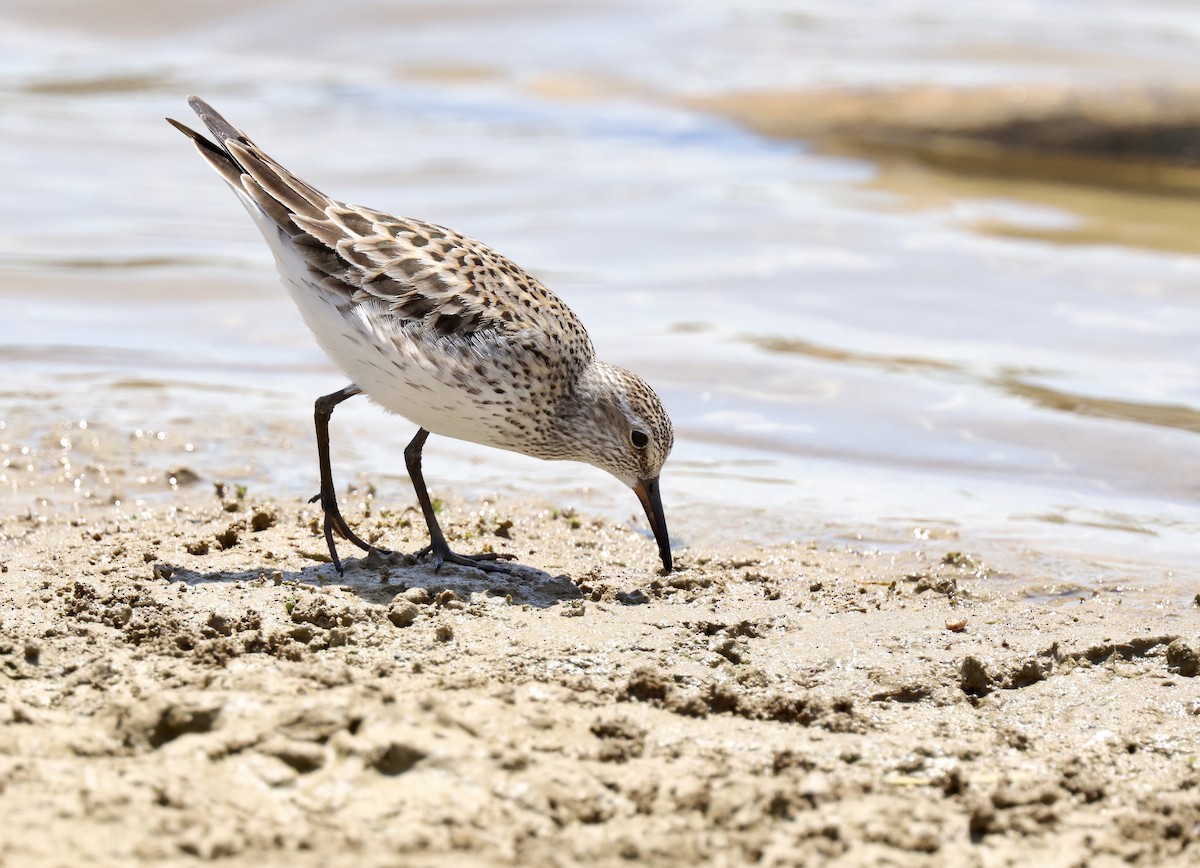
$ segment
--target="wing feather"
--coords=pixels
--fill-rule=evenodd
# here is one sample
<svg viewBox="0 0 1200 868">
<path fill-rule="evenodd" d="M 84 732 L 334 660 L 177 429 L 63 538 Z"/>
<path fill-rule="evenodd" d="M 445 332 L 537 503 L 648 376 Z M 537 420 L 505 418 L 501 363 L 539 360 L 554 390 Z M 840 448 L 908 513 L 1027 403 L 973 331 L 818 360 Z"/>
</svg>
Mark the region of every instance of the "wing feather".
<svg viewBox="0 0 1200 868">
<path fill-rule="evenodd" d="M 215 139 L 214 143 L 181 124 L 170 122 L 191 138 L 207 161 L 242 195 L 280 230 L 280 241 L 295 251 L 311 273 L 313 285 L 368 306 L 372 316 L 393 317 L 406 323 L 422 323 L 437 335 L 510 341 L 541 358 L 566 357 L 583 366 L 594 356 L 591 343 L 581 322 L 568 307 L 532 275 L 482 243 L 442 226 L 335 201 L 291 173 L 198 97 L 188 100 Z"/>
</svg>

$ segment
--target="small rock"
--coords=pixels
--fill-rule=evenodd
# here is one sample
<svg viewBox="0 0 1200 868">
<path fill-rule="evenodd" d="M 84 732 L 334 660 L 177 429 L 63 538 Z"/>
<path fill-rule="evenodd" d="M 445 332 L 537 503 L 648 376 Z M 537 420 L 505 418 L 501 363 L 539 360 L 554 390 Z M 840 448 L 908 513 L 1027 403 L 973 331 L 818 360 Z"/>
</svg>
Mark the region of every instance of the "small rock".
<svg viewBox="0 0 1200 868">
<path fill-rule="evenodd" d="M 435 633 L 435 639 L 440 642 L 448 642 L 452 640 L 454 636 L 454 632 L 452 626 L 445 624 L 437 626 Z"/>
<path fill-rule="evenodd" d="M 277 514 L 274 508 L 268 505 L 257 506 L 250 518 L 250 527 L 253 532 L 261 532 L 275 525 L 277 521 Z"/>
<path fill-rule="evenodd" d="M 621 696 L 622 699 L 649 702 L 663 702 L 674 689 L 673 682 L 667 675 L 651 666 L 641 666 L 636 668 L 627 681 Z"/>
<path fill-rule="evenodd" d="M 237 544 L 239 537 L 238 523 L 232 524 L 223 531 L 215 536 L 216 541 L 222 550 L 228 550 Z"/>
<path fill-rule="evenodd" d="M 1194 649 L 1180 639 L 1176 639 L 1167 646 L 1166 653 L 1166 660 L 1168 668 L 1172 671 L 1186 677 L 1194 677 L 1200 674 L 1200 657 Z"/>
<path fill-rule="evenodd" d="M 215 633 L 222 636 L 231 636 L 233 628 L 228 617 L 218 613 L 214 612 L 209 615 L 205 626 Z"/>
<path fill-rule="evenodd" d="M 289 610 L 290 617 L 293 622 L 311 624 L 320 629 L 329 630 L 339 626 L 344 627 L 352 626 L 356 619 L 355 614 L 346 607 L 331 601 L 327 596 L 316 594 L 307 594 L 299 597 Z"/>
<path fill-rule="evenodd" d="M 624 605 L 641 605 L 649 603 L 649 599 L 645 593 L 639 589 L 628 592 L 619 592 L 615 595 L 618 602 Z"/>
<path fill-rule="evenodd" d="M 422 587 L 414 587 L 406 590 L 398 595 L 407 601 L 419 605 L 426 605 L 430 603 L 432 598 L 428 590 Z"/>
<path fill-rule="evenodd" d="M 934 575 L 921 575 L 918 579 L 913 592 L 919 594 L 925 591 L 931 590 L 937 593 L 950 597 L 956 596 L 958 592 L 957 581 L 953 578 L 945 578 Z"/>
<path fill-rule="evenodd" d="M 406 600 L 401 601 L 394 601 L 389 607 L 387 613 L 387 617 L 395 626 L 403 628 L 411 625 L 416 619 L 420 610 L 415 604 Z"/>
</svg>

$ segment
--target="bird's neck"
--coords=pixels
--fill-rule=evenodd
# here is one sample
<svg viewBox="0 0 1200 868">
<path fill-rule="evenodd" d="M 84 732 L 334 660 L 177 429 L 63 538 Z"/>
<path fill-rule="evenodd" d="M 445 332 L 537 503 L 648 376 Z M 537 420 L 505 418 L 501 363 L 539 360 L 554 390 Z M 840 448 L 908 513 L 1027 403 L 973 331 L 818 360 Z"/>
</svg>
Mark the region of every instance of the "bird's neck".
<svg viewBox="0 0 1200 868">
<path fill-rule="evenodd" d="M 603 432 L 609 430 L 621 412 L 614 397 L 614 387 L 618 369 L 604 362 L 594 361 L 580 373 L 570 389 L 561 396 L 553 427 L 546 432 L 548 444 L 557 457 L 591 464 L 597 448 L 603 442 Z"/>
</svg>

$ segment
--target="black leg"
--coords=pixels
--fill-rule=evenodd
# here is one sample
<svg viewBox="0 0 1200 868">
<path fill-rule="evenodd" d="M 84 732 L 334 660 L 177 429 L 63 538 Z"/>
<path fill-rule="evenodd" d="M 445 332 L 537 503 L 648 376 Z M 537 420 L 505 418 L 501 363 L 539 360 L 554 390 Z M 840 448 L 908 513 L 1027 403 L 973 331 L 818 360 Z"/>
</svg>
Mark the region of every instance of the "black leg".
<svg viewBox="0 0 1200 868">
<path fill-rule="evenodd" d="M 339 574 L 344 574 L 344 568 L 337 553 L 333 535 L 334 531 L 344 538 L 369 553 L 374 547 L 362 540 L 351 531 L 341 515 L 337 502 L 332 476 L 329 442 L 329 422 L 334 408 L 342 402 L 361 393 L 357 386 L 351 385 L 333 393 L 319 398 L 315 402 L 314 415 L 319 461 L 321 486 L 320 493 L 311 499 L 309 503 L 320 501 L 324 516 L 324 534 L 332 561 Z"/>
<path fill-rule="evenodd" d="M 421 427 L 404 452 L 406 465 L 431 537 L 430 545 L 418 553 L 418 557 L 428 553 L 433 553 L 436 573 L 444 562 L 477 568 L 489 572 L 503 572 L 506 568 L 490 561 L 514 559 L 515 555 L 490 552 L 468 557 L 451 552 L 438 523 L 422 472 L 422 449 L 430 433 Z"/>
</svg>

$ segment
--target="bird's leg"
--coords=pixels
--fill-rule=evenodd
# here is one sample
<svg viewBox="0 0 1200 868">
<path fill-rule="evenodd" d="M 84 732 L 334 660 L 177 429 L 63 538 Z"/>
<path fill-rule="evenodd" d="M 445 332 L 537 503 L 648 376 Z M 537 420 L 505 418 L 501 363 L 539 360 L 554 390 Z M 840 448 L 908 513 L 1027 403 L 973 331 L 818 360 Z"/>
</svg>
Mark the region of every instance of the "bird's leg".
<svg viewBox="0 0 1200 868">
<path fill-rule="evenodd" d="M 314 415 L 319 461 L 321 486 L 319 494 L 310 499 L 310 503 L 320 501 L 324 516 L 324 534 L 332 561 L 339 574 L 344 574 L 344 568 L 337 553 L 333 535 L 334 531 L 344 538 L 369 553 L 374 547 L 362 540 L 352 532 L 341 515 L 338 505 L 332 476 L 329 441 L 329 423 L 334 407 L 362 391 L 352 384 L 336 392 L 318 398 L 315 402 Z"/>
<path fill-rule="evenodd" d="M 513 554 L 489 552 L 473 556 L 459 555 L 451 551 L 440 527 L 422 473 L 422 449 L 430 433 L 421 427 L 404 452 L 407 467 L 431 537 L 430 545 L 418 552 L 417 557 L 433 553 L 436 573 L 444 562 L 477 568 L 489 572 L 503 572 L 507 567 L 490 561 L 515 559 Z"/>
</svg>

